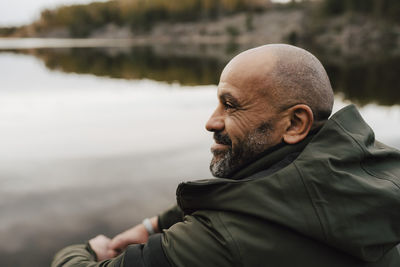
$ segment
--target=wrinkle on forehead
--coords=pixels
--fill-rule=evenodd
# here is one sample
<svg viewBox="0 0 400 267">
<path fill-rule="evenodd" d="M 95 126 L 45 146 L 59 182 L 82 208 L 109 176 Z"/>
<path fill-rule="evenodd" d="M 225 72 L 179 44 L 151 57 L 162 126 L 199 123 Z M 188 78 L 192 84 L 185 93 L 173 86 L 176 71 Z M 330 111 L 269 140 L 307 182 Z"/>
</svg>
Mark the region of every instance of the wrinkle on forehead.
<svg viewBox="0 0 400 267">
<path fill-rule="evenodd" d="M 276 55 L 255 50 L 252 49 L 244 52 L 235 57 L 230 61 L 222 72 L 219 87 L 223 92 L 225 88 L 232 88 L 240 94 L 245 93 L 259 94 L 259 96 L 266 97 L 269 99 L 275 99 L 276 93 L 274 89 L 274 77 L 271 75 L 279 59 Z"/>
</svg>

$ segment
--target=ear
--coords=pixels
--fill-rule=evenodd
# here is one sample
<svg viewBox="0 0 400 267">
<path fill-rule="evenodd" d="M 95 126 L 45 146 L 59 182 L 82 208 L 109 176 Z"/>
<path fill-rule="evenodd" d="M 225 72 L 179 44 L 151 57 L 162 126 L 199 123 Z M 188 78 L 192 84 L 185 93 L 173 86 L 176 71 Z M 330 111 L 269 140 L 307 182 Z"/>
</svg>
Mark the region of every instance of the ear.
<svg viewBox="0 0 400 267">
<path fill-rule="evenodd" d="M 283 140 L 288 144 L 294 144 L 299 142 L 303 140 L 308 134 L 310 130 L 314 120 L 313 115 L 311 108 L 307 105 L 302 104 L 298 104 L 288 109 L 288 114 L 290 121 L 289 125 L 283 135 Z"/>
</svg>

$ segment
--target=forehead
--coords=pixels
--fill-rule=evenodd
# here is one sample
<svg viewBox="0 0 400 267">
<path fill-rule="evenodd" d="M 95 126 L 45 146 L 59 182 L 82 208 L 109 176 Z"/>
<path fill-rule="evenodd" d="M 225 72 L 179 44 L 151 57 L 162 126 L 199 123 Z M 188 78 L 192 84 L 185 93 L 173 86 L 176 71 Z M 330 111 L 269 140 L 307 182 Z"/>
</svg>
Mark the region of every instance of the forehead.
<svg viewBox="0 0 400 267">
<path fill-rule="evenodd" d="M 241 89 L 229 83 L 225 82 L 220 82 L 218 85 L 217 94 L 219 98 L 240 98 L 243 93 Z"/>
<path fill-rule="evenodd" d="M 224 71 L 221 77 L 220 81 L 218 85 L 218 99 L 233 102 L 237 101 L 244 102 L 242 101 L 249 102 L 247 101 L 255 102 L 253 101 L 259 102 L 267 97 L 265 83 L 255 76 L 247 73 L 234 72 L 232 71 L 228 72 Z"/>
<path fill-rule="evenodd" d="M 273 83 L 271 76 L 271 71 L 276 61 L 270 57 L 263 57 L 255 53 L 243 53 L 231 60 L 226 66 L 221 74 L 219 86 L 218 85 L 219 90 L 218 94 L 221 95 L 228 91 L 232 94 L 238 97 L 243 94 L 260 95 L 265 95 Z"/>
<path fill-rule="evenodd" d="M 228 102 L 237 108 L 240 108 L 244 110 L 249 109 L 255 109 L 257 110 L 264 107 L 269 105 L 269 101 L 270 102 L 266 96 L 261 94 L 258 90 L 249 90 L 245 88 L 240 88 L 229 83 L 225 82 L 220 82 L 218 89 L 218 98 L 221 103 Z"/>
</svg>

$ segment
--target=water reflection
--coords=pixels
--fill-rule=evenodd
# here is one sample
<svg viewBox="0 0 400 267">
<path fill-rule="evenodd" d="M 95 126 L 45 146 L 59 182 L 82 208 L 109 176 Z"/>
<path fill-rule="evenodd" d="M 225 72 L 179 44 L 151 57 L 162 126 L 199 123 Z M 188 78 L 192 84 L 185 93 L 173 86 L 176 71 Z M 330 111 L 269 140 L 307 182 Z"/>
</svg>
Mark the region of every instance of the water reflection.
<svg viewBox="0 0 400 267">
<path fill-rule="evenodd" d="M 336 93 L 342 93 L 345 98 L 361 105 L 364 105 L 370 103 L 376 103 L 382 105 L 394 105 L 400 103 L 400 57 L 384 57 L 382 58 L 376 58 L 363 62 L 349 60 L 344 62 L 335 64 L 328 61 L 323 65 L 325 65 L 333 86 Z"/>
<path fill-rule="evenodd" d="M 216 58 L 210 57 L 203 57 L 199 55 L 188 55 L 184 56 L 171 54 L 167 53 L 163 54 L 156 53 L 151 47 L 134 47 L 129 49 L 107 48 L 80 48 L 58 49 L 40 49 L 25 51 L 41 59 L 50 70 L 60 70 L 67 73 L 92 74 L 99 76 L 104 76 L 113 78 L 132 79 L 148 79 L 173 83 L 177 82 L 182 85 L 204 85 L 217 84 L 219 77 L 219 73 L 222 69 L 225 62 L 222 62 Z"/>
<path fill-rule="evenodd" d="M 165 83 L 196 84 L 217 84 L 221 69 L 231 56 L 230 49 L 213 47 L 195 50 L 176 48 L 137 47 L 124 49 L 43 49 L 13 51 L 33 55 L 0 54 L 0 70 L 3 76 L 0 91 L 0 213 L 0 238 L 8 242 L 0 245 L 0 266 L 49 266 L 53 254 L 59 249 L 69 244 L 82 242 L 101 232 L 111 236 L 168 207 L 174 199 L 176 185 L 183 180 L 209 177 L 208 166 L 210 158 L 209 147 L 212 142 L 211 135 L 205 131 L 204 124 L 216 105 L 215 86 L 183 86 Z M 399 103 L 396 59 L 383 59 L 366 62 L 325 60 L 324 56 L 318 55 L 326 65 L 337 91 L 358 102 Z M 360 109 L 365 119 L 375 130 L 378 139 L 400 149 L 400 110 L 398 106 L 386 107 L 369 104 Z M 347 104 L 339 95 L 336 99 L 335 111 Z M 99 78 L 93 75 L 113 77 L 118 79 Z M 64 73 L 95 74 L 91 75 L 73 75 Z M 139 80 L 143 78 L 161 81 Z"/>
<path fill-rule="evenodd" d="M 192 51 L 186 47 L 163 48 L 147 47 L 115 48 L 80 48 L 13 50 L 17 53 L 29 53 L 43 60 L 48 69 L 55 70 L 60 70 L 67 73 L 92 74 L 99 76 L 127 79 L 141 79 L 145 78 L 153 80 L 184 85 L 202 85 L 217 84 L 221 71 L 232 55 L 244 49 L 237 46 L 235 49 L 224 47 L 202 48 Z M 400 104 L 400 56 L 395 57 L 374 55 L 361 61 L 354 59 L 332 59 L 332 55 L 318 52 L 318 56 L 326 68 L 335 91 L 342 94 L 344 98 L 361 105 L 372 103 L 383 105 L 389 105 Z M 182 52 L 189 50 L 189 54 Z M 210 49 L 215 53 L 209 53 Z"/>
</svg>

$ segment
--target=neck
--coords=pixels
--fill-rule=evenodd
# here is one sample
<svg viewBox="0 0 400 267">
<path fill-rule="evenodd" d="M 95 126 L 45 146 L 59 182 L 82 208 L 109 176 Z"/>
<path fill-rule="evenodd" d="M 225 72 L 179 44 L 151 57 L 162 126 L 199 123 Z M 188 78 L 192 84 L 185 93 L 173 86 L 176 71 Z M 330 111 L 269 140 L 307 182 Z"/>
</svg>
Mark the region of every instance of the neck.
<svg viewBox="0 0 400 267">
<path fill-rule="evenodd" d="M 245 178 L 253 175 L 258 172 L 267 170 L 276 166 L 283 167 L 285 166 L 294 160 L 311 140 L 314 135 L 318 132 L 319 128 L 310 132 L 305 139 L 295 144 L 287 144 L 283 142 L 269 148 L 260 154 L 257 160 L 250 163 L 234 174 L 231 178 L 237 180 Z"/>
</svg>

